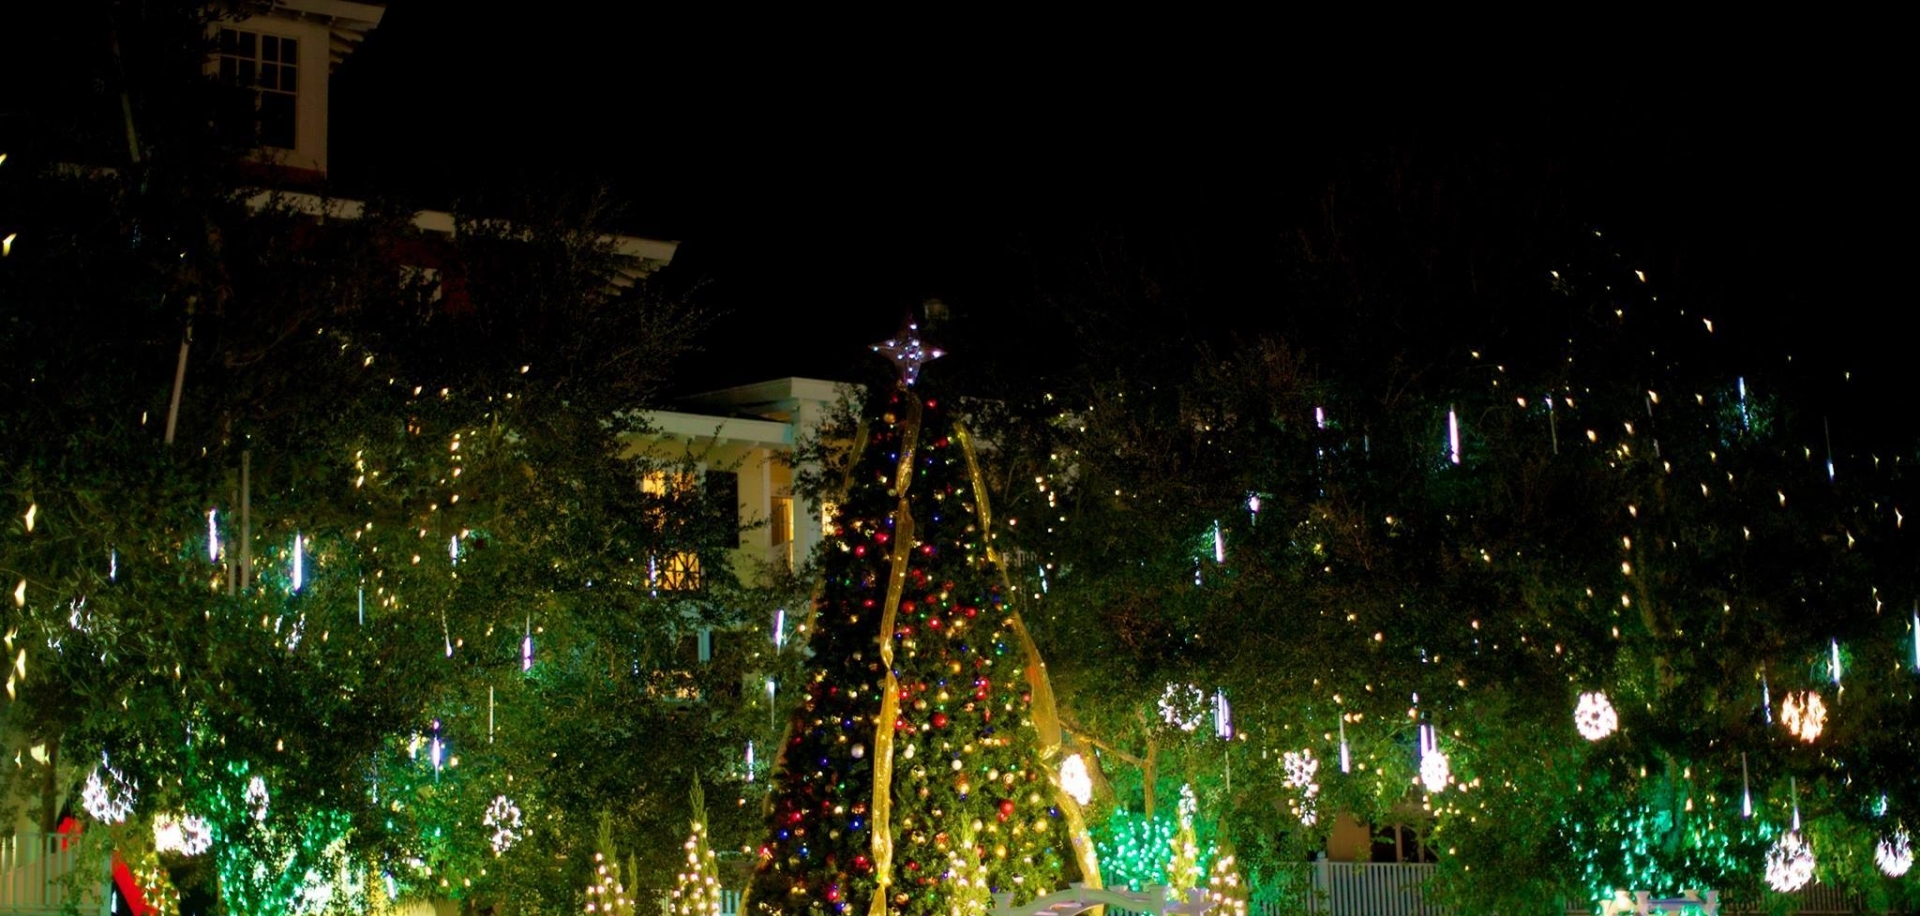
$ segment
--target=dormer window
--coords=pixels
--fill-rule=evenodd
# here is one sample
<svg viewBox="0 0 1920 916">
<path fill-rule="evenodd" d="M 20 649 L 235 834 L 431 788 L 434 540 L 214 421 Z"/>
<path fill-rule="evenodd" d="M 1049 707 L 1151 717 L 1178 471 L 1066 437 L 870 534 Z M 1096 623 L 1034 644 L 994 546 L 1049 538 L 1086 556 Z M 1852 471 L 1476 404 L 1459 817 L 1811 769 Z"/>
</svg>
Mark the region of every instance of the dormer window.
<svg viewBox="0 0 1920 916">
<path fill-rule="evenodd" d="M 297 69 L 300 65 L 297 39 L 242 29 L 222 28 L 219 35 L 218 54 L 219 75 L 222 81 L 245 91 L 251 104 L 249 109 L 236 113 L 236 119 L 251 122 L 234 125 L 249 132 L 259 146 L 293 151 L 296 145 Z"/>
</svg>

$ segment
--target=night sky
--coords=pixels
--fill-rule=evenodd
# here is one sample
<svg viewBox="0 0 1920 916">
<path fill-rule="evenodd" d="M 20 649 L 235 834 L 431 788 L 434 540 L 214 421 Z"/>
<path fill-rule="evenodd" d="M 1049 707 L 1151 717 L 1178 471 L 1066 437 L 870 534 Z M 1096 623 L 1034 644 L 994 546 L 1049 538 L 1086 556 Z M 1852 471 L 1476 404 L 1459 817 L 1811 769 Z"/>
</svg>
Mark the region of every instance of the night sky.
<svg viewBox="0 0 1920 916">
<path fill-rule="evenodd" d="M 696 388 L 791 374 L 836 377 L 922 297 L 941 296 L 969 323 L 1017 329 L 1033 298 L 1035 257 L 1097 232 L 1180 248 L 1207 285 L 1187 323 L 1250 331 L 1289 306 L 1269 293 L 1274 241 L 1311 222 L 1328 187 L 1388 160 L 1496 177 L 1500 192 L 1606 229 L 1671 295 L 1785 346 L 1824 351 L 1859 372 L 1903 361 L 1914 188 L 1906 80 L 1868 38 L 1850 54 L 1778 53 L 1757 36 L 1661 39 L 1654 25 L 1584 51 L 1545 41 L 1497 47 L 1383 45 L 1325 24 L 1181 17 L 1077 19 L 921 13 L 912 18 L 734 12 L 697 22 L 646 3 L 568 6 L 582 15 L 488 14 L 453 0 L 394 0 L 381 26 L 334 76 L 332 166 L 342 192 L 405 187 L 421 206 L 450 207 L 506 187 L 553 193 L 604 180 L 629 204 L 628 232 L 683 242 L 665 281 L 723 315 L 686 382 Z"/>
</svg>

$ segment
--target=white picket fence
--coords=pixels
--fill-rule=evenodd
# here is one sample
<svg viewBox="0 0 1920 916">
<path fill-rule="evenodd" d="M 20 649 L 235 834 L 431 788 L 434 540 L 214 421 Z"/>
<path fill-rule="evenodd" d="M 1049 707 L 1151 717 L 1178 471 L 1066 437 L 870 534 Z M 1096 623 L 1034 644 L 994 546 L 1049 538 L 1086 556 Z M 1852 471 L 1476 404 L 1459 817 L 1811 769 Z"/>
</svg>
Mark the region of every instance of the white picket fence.
<svg viewBox="0 0 1920 916">
<path fill-rule="evenodd" d="M 75 865 L 75 851 L 68 847 L 70 837 L 24 832 L 11 837 L 0 838 L 0 914 L 7 916 L 52 916 L 61 912 L 65 897 L 60 880 L 72 871 Z"/>
<path fill-rule="evenodd" d="M 1342 863 L 1316 860 L 1307 871 L 1312 885 L 1280 900 L 1264 899 L 1255 906 L 1255 916 L 1292 916 L 1303 912 L 1327 916 L 1451 916 L 1450 910 L 1427 900 L 1426 885 L 1438 866 L 1432 864 Z M 1847 916 L 1867 912 L 1858 899 L 1833 886 L 1817 884 L 1796 895 L 1796 916 Z M 1761 901 L 1722 898 L 1720 913 L 1753 916 L 1764 912 Z M 1583 901 L 1567 905 L 1567 916 L 1591 916 L 1591 906 Z"/>
</svg>

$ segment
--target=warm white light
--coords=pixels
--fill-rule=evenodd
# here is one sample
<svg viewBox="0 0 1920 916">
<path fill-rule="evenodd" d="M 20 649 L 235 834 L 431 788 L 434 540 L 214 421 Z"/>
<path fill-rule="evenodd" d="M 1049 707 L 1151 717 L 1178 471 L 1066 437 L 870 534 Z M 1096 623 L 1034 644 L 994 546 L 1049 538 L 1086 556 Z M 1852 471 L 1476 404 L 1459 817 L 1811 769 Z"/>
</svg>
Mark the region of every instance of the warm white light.
<svg viewBox="0 0 1920 916">
<path fill-rule="evenodd" d="M 189 857 L 198 855 L 210 848 L 212 840 L 211 827 L 205 819 L 192 814 L 180 815 L 164 813 L 155 816 L 153 824 L 156 852 L 174 852 Z"/>
<path fill-rule="evenodd" d="M 1810 743 L 1816 740 L 1823 730 L 1827 715 L 1826 707 L 1816 691 L 1805 691 L 1797 693 L 1789 693 L 1782 703 L 1781 720 L 1790 733 L 1801 740 Z"/>
<path fill-rule="evenodd" d="M 1574 715 L 1575 726 L 1583 737 L 1591 741 L 1601 740 L 1618 729 L 1618 717 L 1616 711 L 1603 692 L 1587 692 L 1580 695 Z"/>
<path fill-rule="evenodd" d="M 1875 862 L 1886 876 L 1896 878 L 1903 876 L 1913 865 L 1913 856 L 1910 837 L 1905 829 L 1897 829 L 1891 836 L 1881 839 L 1877 845 L 1875 855 Z"/>
<path fill-rule="evenodd" d="M 136 787 L 122 774 L 110 766 L 104 753 L 101 762 L 89 775 L 82 790 L 82 800 L 85 810 L 97 820 L 106 823 L 118 823 L 125 820 L 134 807 Z"/>
<path fill-rule="evenodd" d="M 1062 762 L 1059 775 L 1062 790 L 1078 804 L 1085 805 L 1089 803 L 1092 797 L 1092 783 L 1089 771 L 1081 754 L 1076 753 L 1069 756 Z"/>
<path fill-rule="evenodd" d="M 1174 684 L 1170 683 L 1164 689 L 1158 704 L 1159 712 L 1164 722 L 1185 732 L 1193 732 L 1201 722 L 1206 706 L 1206 697 L 1198 687 L 1190 684 Z"/>
<path fill-rule="evenodd" d="M 1784 833 L 1767 852 L 1765 862 L 1765 877 L 1770 887 L 1779 892 L 1786 893 L 1798 891 L 1811 882 L 1816 862 L 1810 846 L 1797 830 Z"/>
</svg>

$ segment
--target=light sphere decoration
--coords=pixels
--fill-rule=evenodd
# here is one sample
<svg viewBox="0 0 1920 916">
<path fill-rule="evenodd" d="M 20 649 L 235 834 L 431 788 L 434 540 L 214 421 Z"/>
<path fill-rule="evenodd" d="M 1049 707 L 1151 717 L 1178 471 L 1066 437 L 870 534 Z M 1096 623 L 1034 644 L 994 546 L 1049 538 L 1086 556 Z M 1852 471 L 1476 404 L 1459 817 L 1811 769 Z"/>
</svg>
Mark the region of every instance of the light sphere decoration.
<svg viewBox="0 0 1920 916">
<path fill-rule="evenodd" d="M 1805 839 L 1796 830 L 1786 832 L 1778 838 L 1765 855 L 1765 877 L 1770 887 L 1777 892 L 1788 893 L 1800 890 L 1812 881 L 1816 861 L 1812 849 Z"/>
<path fill-rule="evenodd" d="M 104 823 L 121 823 L 130 815 L 134 806 L 136 786 L 117 770 L 112 768 L 103 753 L 101 763 L 89 774 L 82 792 L 82 803 L 87 812 L 96 819 Z"/>
<path fill-rule="evenodd" d="M 1309 748 L 1298 751 L 1285 752 L 1282 757 L 1286 785 L 1291 788 L 1302 789 L 1311 789 L 1308 794 L 1315 794 L 1317 787 L 1315 782 L 1319 763 Z"/>
<path fill-rule="evenodd" d="M 1209 709 L 1205 694 L 1195 685 L 1170 683 L 1166 686 L 1158 703 L 1160 715 L 1166 723 L 1184 732 L 1193 732 L 1200 724 Z"/>
<path fill-rule="evenodd" d="M 250 779 L 242 798 L 256 822 L 264 822 L 267 814 L 269 803 L 269 794 L 262 777 L 256 775 Z"/>
<path fill-rule="evenodd" d="M 1876 846 L 1875 863 L 1886 876 L 1896 878 L 1903 876 L 1911 867 L 1914 860 L 1909 833 L 1904 829 L 1897 829 L 1893 834 L 1880 840 Z"/>
<path fill-rule="evenodd" d="M 1599 741 L 1616 731 L 1618 727 L 1618 715 L 1607 696 L 1601 692 L 1587 692 L 1580 695 L 1574 714 L 1574 723 L 1581 736 L 1590 741 Z"/>
<path fill-rule="evenodd" d="M 521 838 L 522 812 L 507 796 L 499 795 L 490 803 L 483 817 L 483 825 L 493 829 L 490 841 L 494 854 L 498 856 L 511 847 Z"/>
<path fill-rule="evenodd" d="M 1076 753 L 1069 756 L 1062 762 L 1059 773 L 1061 787 L 1077 804 L 1084 805 L 1088 804 L 1092 797 L 1092 783 L 1089 771 L 1081 754 Z"/>
<path fill-rule="evenodd" d="M 190 814 L 163 813 L 155 816 L 153 824 L 155 849 L 160 852 L 172 852 L 189 857 L 196 856 L 210 848 L 212 841 L 211 825 L 204 818 Z"/>
<path fill-rule="evenodd" d="M 1788 694 L 1782 703 L 1781 720 L 1790 733 L 1804 742 L 1811 743 L 1822 733 L 1827 716 L 1827 709 L 1818 693 L 1811 690 Z"/>
</svg>

